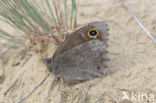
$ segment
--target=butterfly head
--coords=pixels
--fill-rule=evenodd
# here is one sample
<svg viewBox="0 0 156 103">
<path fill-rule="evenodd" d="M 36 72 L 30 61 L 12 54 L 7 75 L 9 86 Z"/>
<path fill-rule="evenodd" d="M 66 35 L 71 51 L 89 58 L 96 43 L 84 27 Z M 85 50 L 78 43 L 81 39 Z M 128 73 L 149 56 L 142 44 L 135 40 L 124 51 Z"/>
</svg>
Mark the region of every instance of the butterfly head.
<svg viewBox="0 0 156 103">
<path fill-rule="evenodd" d="M 52 72 L 52 59 L 50 58 L 46 58 L 42 60 L 43 64 L 45 64 L 50 72 Z"/>
</svg>

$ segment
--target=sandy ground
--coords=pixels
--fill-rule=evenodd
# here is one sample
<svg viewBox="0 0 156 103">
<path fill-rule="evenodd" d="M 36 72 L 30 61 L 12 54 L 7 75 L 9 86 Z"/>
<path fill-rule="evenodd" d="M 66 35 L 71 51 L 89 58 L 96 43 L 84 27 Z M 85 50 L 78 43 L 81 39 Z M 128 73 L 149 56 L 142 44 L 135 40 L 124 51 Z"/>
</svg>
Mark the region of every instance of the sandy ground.
<svg viewBox="0 0 156 103">
<path fill-rule="evenodd" d="M 109 49 L 111 60 L 109 66 L 108 73 L 103 78 L 99 78 L 89 81 L 72 86 L 66 86 L 57 81 L 50 92 L 49 103 L 95 103 L 96 99 L 100 103 L 156 103 L 156 45 L 146 34 L 140 27 L 133 18 L 129 15 L 127 11 L 121 7 L 108 8 L 120 2 L 122 2 L 127 5 L 130 10 L 138 17 L 149 31 L 156 37 L 156 0 L 80 0 L 79 5 L 78 16 L 79 20 L 78 20 L 81 25 L 94 21 L 104 20 L 108 23 L 110 30 L 110 34 Z M 40 83 L 42 79 L 46 76 L 48 72 L 45 66 L 42 64 L 41 59 L 44 57 L 51 57 L 56 48 L 55 46 L 50 46 L 48 53 L 44 54 L 35 53 L 31 56 L 27 54 L 19 54 L 25 52 L 20 50 L 22 48 L 13 48 L 6 51 L 3 55 L 3 60 L 5 72 L 3 76 L 1 76 L 0 81 L 0 103 L 14 103 L 28 94 L 36 85 Z M 53 76 L 52 74 L 37 90 L 27 99 L 22 103 L 46 103 L 45 100 L 50 87 Z M 17 81 L 12 89 L 5 95 L 4 93 L 13 83 L 17 78 Z M 127 93 L 130 100 L 128 101 L 122 99 L 123 93 Z M 83 102 L 83 98 L 86 91 L 88 91 L 88 95 L 84 102 Z M 7 29 L 5 25 L 1 24 L 0 27 Z M 16 49 L 21 52 L 11 52 Z M 74 101 L 72 102 L 71 101 L 75 95 Z M 142 95 L 144 95 L 143 101 L 142 99 Z M 89 84 L 92 84 L 89 88 Z M 133 95 L 135 98 L 134 100 Z M 3 50 L 3 48 L 0 49 Z"/>
</svg>

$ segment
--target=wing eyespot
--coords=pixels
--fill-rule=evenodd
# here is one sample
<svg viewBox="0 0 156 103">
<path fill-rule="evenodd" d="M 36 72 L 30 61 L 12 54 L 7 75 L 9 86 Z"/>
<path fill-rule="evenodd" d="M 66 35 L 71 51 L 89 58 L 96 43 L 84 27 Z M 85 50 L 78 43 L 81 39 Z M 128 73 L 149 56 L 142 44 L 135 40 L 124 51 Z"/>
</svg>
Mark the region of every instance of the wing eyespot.
<svg viewBox="0 0 156 103">
<path fill-rule="evenodd" d="M 94 39 L 92 38 L 97 38 L 98 34 L 99 36 L 99 31 L 96 29 L 89 29 L 88 32 L 88 37 Z"/>
</svg>

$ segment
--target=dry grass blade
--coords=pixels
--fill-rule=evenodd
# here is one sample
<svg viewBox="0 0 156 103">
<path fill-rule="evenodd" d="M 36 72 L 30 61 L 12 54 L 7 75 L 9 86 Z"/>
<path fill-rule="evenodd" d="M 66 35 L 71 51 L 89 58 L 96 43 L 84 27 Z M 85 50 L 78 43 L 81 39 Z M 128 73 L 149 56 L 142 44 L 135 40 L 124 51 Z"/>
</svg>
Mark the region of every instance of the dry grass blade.
<svg viewBox="0 0 156 103">
<path fill-rule="evenodd" d="M 4 95 L 8 95 L 6 94 L 14 87 L 16 83 L 19 79 L 18 77 L 13 83 L 4 93 Z"/>
<path fill-rule="evenodd" d="M 5 70 L 4 69 L 3 61 L 1 49 L 0 52 L 0 62 L 1 68 L 0 77 L 1 79 L 4 75 Z"/>
<path fill-rule="evenodd" d="M 36 86 L 35 87 L 28 95 L 21 99 L 16 102 L 17 103 L 21 103 L 28 98 L 41 86 L 50 75 L 49 73 L 40 83 Z"/>
<path fill-rule="evenodd" d="M 109 9 L 121 6 L 123 8 L 129 13 L 138 24 L 144 31 L 147 35 L 150 39 L 151 38 L 154 43 L 156 43 L 156 40 L 153 36 L 147 29 L 140 20 L 138 17 L 137 19 L 137 17 L 125 4 L 121 2 L 121 3 L 116 4 L 106 9 Z"/>
<path fill-rule="evenodd" d="M 86 103 L 87 95 L 88 97 L 88 92 L 90 88 L 92 85 L 91 83 L 87 88 L 84 93 L 84 95 L 82 99 L 81 103 Z"/>
<path fill-rule="evenodd" d="M 104 91 L 104 92 L 100 94 L 101 95 L 97 97 L 94 103 L 99 103 L 99 101 L 103 99 L 104 96 L 107 96 L 111 98 L 116 102 L 114 103 L 119 103 L 119 102 L 111 93 Z"/>
<path fill-rule="evenodd" d="M 156 43 L 156 40 L 152 35 L 145 27 L 140 20 L 136 17 L 134 13 L 132 12 L 131 11 L 124 3 L 121 3 L 121 5 L 124 9 L 128 11 L 128 12 L 135 20 L 144 31 L 147 35 L 147 36 L 151 38 L 154 43 Z"/>
<path fill-rule="evenodd" d="M 17 39 L 12 36 L 10 36 L 12 35 L 0 29 L 0 36 L 4 38 L 9 41 L 11 41 L 15 43 L 19 43 L 23 44 L 23 42 Z"/>
<path fill-rule="evenodd" d="M 57 76 L 53 77 L 50 85 L 48 89 L 48 91 L 47 95 L 45 99 L 45 102 L 43 103 L 48 103 L 49 98 L 51 90 L 52 90 L 52 87 L 56 78 L 56 77 Z"/>
</svg>

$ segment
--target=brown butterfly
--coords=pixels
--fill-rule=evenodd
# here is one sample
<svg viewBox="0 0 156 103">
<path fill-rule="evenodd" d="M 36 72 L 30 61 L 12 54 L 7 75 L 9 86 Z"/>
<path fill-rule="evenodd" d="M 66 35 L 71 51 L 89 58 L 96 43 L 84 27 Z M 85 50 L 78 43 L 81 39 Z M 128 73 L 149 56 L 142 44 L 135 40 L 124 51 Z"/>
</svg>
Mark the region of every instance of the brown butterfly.
<svg viewBox="0 0 156 103">
<path fill-rule="evenodd" d="M 108 52 L 107 47 L 108 49 L 108 43 L 109 29 L 107 25 L 104 21 L 97 21 L 92 23 L 91 23 L 81 28 L 73 33 L 63 42 L 62 42 L 56 50 L 52 58 L 48 58 L 44 59 L 44 62 L 49 69 L 53 74 L 58 76 L 60 77 L 66 82 L 70 83 L 70 84 L 82 82 L 88 80 L 94 79 L 94 78 L 102 76 L 106 72 L 107 68 L 107 64 L 110 59 L 109 58 Z"/>
</svg>

